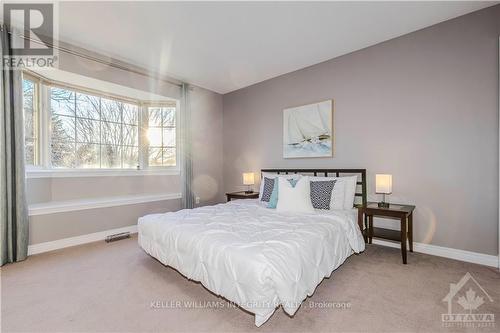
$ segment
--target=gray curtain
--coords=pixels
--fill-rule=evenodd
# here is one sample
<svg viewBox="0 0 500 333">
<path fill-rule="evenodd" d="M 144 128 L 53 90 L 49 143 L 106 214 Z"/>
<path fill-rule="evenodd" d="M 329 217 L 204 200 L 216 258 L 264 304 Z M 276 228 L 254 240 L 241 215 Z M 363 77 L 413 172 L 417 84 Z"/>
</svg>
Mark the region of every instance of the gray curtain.
<svg viewBox="0 0 500 333">
<path fill-rule="evenodd" d="M 24 129 L 22 103 L 22 92 L 21 71 L 5 68 L 2 61 L 0 65 L 0 112 L 0 198 L 0 250 L 1 264 L 23 260 L 27 257 L 28 245 L 28 217 L 25 193 L 24 139 Z M 3 59 L 11 55 L 11 42 L 6 26 L 0 26 L 0 52 Z"/>
<path fill-rule="evenodd" d="M 191 121 L 191 115 L 189 94 L 190 88 L 188 84 L 182 84 L 181 112 L 180 116 L 181 126 L 181 156 L 182 164 L 181 162 L 182 188 L 182 204 L 183 208 L 194 208 L 194 197 L 192 189 L 192 179 L 193 175 L 192 166 L 192 144 Z"/>
</svg>

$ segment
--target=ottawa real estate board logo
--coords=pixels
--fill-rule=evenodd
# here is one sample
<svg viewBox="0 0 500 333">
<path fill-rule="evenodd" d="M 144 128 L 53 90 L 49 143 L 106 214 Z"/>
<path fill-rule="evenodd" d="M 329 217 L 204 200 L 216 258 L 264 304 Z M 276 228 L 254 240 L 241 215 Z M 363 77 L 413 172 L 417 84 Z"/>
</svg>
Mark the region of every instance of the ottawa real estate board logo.
<svg viewBox="0 0 500 333">
<path fill-rule="evenodd" d="M 56 3 L 24 3 L 3 3 L 3 22 L 2 31 L 3 36 L 8 36 L 9 48 L 8 52 L 4 51 L 3 64 L 3 69 L 28 69 L 33 68 L 38 69 L 55 68 L 58 59 L 56 41 L 57 43 L 57 27 L 55 23 L 55 17 Z"/>
<path fill-rule="evenodd" d="M 442 301 L 448 303 L 448 312 L 442 315 L 442 323 L 444 327 L 461 327 L 476 328 L 495 327 L 495 318 L 494 314 L 483 310 L 488 304 L 493 302 L 493 300 L 483 287 L 479 284 L 468 271 L 457 283 L 451 283 L 449 292 Z"/>
</svg>

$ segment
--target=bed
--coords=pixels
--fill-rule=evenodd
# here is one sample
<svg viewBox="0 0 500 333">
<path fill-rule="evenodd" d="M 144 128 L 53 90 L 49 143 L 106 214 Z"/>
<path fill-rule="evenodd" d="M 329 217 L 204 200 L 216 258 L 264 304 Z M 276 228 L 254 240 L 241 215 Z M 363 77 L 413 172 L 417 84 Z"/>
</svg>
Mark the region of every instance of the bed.
<svg viewBox="0 0 500 333">
<path fill-rule="evenodd" d="M 270 209 L 258 199 L 247 199 L 209 206 L 141 217 L 138 222 L 138 243 L 150 255 L 166 265 L 174 268 L 189 279 L 201 282 L 208 290 L 223 297 L 255 315 L 255 325 L 260 326 L 270 318 L 279 305 L 287 314 L 294 315 L 303 300 L 312 295 L 317 285 L 327 277 L 351 255 L 364 251 L 365 243 L 358 224 L 356 208 L 339 210 L 319 211 L 312 213 L 285 213 Z M 292 172 L 318 174 L 359 172 L 361 192 L 355 194 L 366 202 L 366 183 L 364 170 L 294 170 L 272 169 L 271 172 L 287 173 Z"/>
</svg>

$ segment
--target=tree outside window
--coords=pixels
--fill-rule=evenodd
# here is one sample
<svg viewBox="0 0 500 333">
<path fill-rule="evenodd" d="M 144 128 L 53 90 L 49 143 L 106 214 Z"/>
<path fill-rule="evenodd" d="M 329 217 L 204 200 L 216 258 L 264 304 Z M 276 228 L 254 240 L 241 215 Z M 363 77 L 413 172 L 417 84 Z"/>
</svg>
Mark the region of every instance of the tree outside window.
<svg viewBox="0 0 500 333">
<path fill-rule="evenodd" d="M 45 141 L 51 144 L 47 147 L 49 163 L 52 168 L 71 169 L 138 169 L 141 165 L 141 154 L 146 162 L 141 167 L 169 167 L 176 166 L 176 106 L 171 103 L 152 107 L 141 101 L 135 102 L 77 90 L 57 85 L 59 86 L 44 86 L 47 90 L 49 110 L 41 110 L 50 113 L 50 137 Z M 36 83 L 28 79 L 23 79 L 23 101 L 25 120 L 26 164 L 37 164 L 38 131 L 36 131 L 38 115 L 36 105 L 39 94 Z M 139 145 L 140 137 L 145 139 L 144 145 Z"/>
</svg>

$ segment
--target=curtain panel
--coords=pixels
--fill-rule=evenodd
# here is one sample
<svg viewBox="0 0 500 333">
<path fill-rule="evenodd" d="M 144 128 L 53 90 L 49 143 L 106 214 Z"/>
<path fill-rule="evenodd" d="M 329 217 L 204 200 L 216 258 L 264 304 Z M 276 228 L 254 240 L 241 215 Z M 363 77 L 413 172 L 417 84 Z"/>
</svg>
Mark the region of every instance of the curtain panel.
<svg viewBox="0 0 500 333">
<path fill-rule="evenodd" d="M 181 88 L 182 92 L 181 103 L 181 112 L 180 116 L 181 128 L 181 158 L 182 194 L 182 208 L 194 208 L 194 197 L 192 189 L 192 180 L 193 176 L 192 163 L 192 143 L 191 120 L 191 115 L 189 93 L 190 89 L 189 85 L 184 83 Z"/>
<path fill-rule="evenodd" d="M 24 127 L 22 103 L 22 86 L 21 71 L 4 67 L 3 59 L 12 55 L 10 34 L 3 24 L 0 28 L 0 51 L 2 58 L 0 69 L 0 171 L 0 252 L 1 264 L 24 260 L 27 256 L 28 248 L 28 234 L 29 224 L 26 200 L 25 170 L 24 159 Z"/>
</svg>

